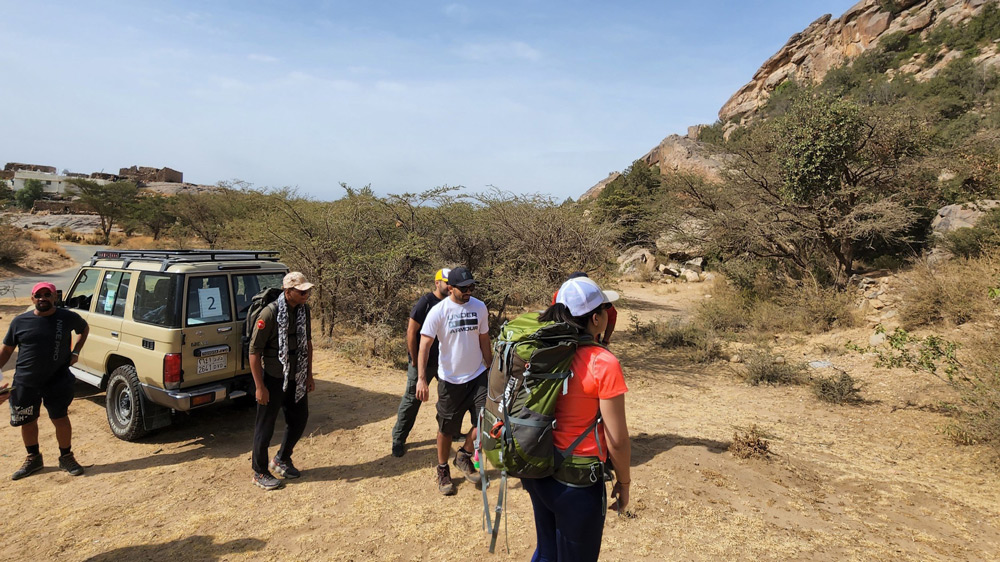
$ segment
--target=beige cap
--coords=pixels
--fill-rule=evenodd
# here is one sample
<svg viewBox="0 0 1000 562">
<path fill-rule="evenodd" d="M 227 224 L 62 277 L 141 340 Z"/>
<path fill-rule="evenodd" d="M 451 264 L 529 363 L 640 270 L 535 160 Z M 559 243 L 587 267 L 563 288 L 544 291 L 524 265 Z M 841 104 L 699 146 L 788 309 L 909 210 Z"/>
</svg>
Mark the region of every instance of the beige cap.
<svg viewBox="0 0 1000 562">
<path fill-rule="evenodd" d="M 303 273 L 295 271 L 284 276 L 282 286 L 285 289 L 294 288 L 302 291 L 306 291 L 312 288 L 314 284 L 307 281 Z"/>
</svg>

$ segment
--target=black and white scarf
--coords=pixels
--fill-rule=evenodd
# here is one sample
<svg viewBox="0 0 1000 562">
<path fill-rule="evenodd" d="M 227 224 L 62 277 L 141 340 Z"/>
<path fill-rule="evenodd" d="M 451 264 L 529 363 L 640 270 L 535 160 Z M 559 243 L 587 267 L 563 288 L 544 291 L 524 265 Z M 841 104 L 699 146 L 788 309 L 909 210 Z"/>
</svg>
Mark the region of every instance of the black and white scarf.
<svg viewBox="0 0 1000 562">
<path fill-rule="evenodd" d="M 283 390 L 287 392 L 289 388 L 289 383 L 293 375 L 295 381 L 295 403 L 306 395 L 306 383 L 309 370 L 307 320 L 306 305 L 302 304 L 297 307 L 295 320 L 298 345 L 296 352 L 297 362 L 297 371 L 292 375 L 290 370 L 288 342 L 288 333 L 289 311 L 284 292 L 282 292 L 277 301 L 278 353 L 278 357 L 282 366 L 284 379 Z"/>
</svg>

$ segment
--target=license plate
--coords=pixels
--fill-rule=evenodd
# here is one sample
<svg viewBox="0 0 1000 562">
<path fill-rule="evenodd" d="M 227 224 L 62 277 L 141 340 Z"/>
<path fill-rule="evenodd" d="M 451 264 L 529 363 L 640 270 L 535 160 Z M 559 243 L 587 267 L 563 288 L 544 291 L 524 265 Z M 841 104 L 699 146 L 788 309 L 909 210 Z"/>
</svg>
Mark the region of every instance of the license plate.
<svg viewBox="0 0 1000 562">
<path fill-rule="evenodd" d="M 197 373 L 202 374 L 227 368 L 227 363 L 228 355 L 224 354 L 206 357 L 200 358 L 199 357 L 197 365 Z"/>
</svg>

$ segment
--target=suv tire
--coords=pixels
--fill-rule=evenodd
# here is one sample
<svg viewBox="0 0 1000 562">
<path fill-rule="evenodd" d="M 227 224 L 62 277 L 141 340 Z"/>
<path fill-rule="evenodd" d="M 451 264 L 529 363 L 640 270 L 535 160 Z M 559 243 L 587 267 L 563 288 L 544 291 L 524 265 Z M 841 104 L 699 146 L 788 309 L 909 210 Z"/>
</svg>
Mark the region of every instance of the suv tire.
<svg viewBox="0 0 1000 562">
<path fill-rule="evenodd" d="M 111 430 L 116 437 L 128 441 L 134 441 L 146 434 L 143 421 L 142 402 L 143 397 L 135 367 L 129 363 L 118 367 L 111 374 L 108 381 L 106 397 L 106 405 L 107 417 Z"/>
</svg>

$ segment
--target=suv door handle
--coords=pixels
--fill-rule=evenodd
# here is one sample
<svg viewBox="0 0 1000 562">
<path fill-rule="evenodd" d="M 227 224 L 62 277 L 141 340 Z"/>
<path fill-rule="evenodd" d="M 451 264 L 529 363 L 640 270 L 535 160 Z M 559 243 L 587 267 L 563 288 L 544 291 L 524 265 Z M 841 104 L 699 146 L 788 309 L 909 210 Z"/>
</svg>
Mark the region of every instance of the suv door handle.
<svg viewBox="0 0 1000 562">
<path fill-rule="evenodd" d="M 113 330 L 110 334 L 112 338 L 113 337 L 115 338 L 119 337 L 119 333 L 114 331 Z"/>
<path fill-rule="evenodd" d="M 225 327 L 221 327 L 217 329 L 217 333 L 222 333 L 231 331 L 233 328 L 232 326 L 229 326 Z"/>
</svg>

